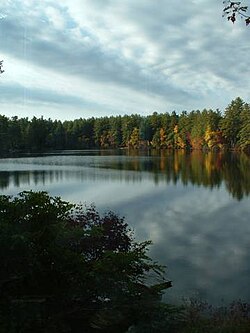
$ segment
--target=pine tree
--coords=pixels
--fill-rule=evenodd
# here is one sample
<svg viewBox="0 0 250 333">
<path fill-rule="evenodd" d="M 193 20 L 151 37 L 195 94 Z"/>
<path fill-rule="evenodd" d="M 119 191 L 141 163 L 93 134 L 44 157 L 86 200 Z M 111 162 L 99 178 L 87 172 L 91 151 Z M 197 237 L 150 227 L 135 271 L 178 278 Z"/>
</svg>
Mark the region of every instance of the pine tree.
<svg viewBox="0 0 250 333">
<path fill-rule="evenodd" d="M 221 128 L 223 132 L 223 135 L 225 138 L 229 148 L 235 148 L 238 143 L 240 128 L 241 130 L 241 114 L 244 108 L 244 104 L 243 100 L 239 97 L 236 98 L 236 99 L 232 101 L 230 105 L 226 108 L 225 113 L 225 115 L 221 122 Z"/>
</svg>

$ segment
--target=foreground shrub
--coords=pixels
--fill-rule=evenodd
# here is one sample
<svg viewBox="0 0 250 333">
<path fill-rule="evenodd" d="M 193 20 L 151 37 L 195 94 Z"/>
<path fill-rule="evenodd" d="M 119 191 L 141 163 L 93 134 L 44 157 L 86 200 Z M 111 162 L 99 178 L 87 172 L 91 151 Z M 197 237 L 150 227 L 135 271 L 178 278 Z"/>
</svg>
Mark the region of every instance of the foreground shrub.
<svg viewBox="0 0 250 333">
<path fill-rule="evenodd" d="M 150 259 L 147 255 L 147 250 L 150 242 L 135 243 L 132 233 L 123 219 L 110 212 L 101 217 L 94 206 L 87 208 L 80 205 L 73 205 L 62 200 L 58 197 L 51 197 L 45 192 L 31 192 L 21 192 L 17 197 L 0 196 L 0 263 L 1 267 L 0 276 L 0 322 L 1 332 L 91 332 L 99 331 L 116 332 L 124 332 L 131 326 L 141 321 L 152 313 L 159 307 L 162 291 L 169 287 L 171 283 L 164 279 L 164 269 Z M 149 286 L 148 280 L 155 281 Z"/>
<path fill-rule="evenodd" d="M 178 332 L 181 333 L 199 333 L 203 332 L 210 333 L 250 333 L 250 304 L 247 303 L 240 300 L 233 302 L 227 306 L 216 307 L 211 305 L 206 302 L 195 299 L 189 299 L 182 308 L 183 318 L 184 319 L 181 328 Z"/>
</svg>

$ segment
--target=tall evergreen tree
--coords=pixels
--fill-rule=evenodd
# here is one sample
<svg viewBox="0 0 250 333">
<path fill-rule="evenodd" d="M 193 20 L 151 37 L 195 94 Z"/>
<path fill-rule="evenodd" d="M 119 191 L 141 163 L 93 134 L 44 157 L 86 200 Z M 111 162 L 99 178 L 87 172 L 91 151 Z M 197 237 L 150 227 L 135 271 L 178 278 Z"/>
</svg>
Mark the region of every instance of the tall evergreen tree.
<svg viewBox="0 0 250 333">
<path fill-rule="evenodd" d="M 239 97 L 236 98 L 236 99 L 232 101 L 228 107 L 226 108 L 224 117 L 221 121 L 221 128 L 223 132 L 223 135 L 225 138 L 229 148 L 235 148 L 237 144 L 239 137 L 239 132 L 241 128 L 242 118 L 241 119 L 241 114 L 244 108 L 244 101 Z"/>
<path fill-rule="evenodd" d="M 249 104 L 245 104 L 243 109 L 241 113 L 241 127 L 238 136 L 239 140 L 238 141 L 240 148 L 244 150 L 250 151 L 250 106 Z"/>
</svg>

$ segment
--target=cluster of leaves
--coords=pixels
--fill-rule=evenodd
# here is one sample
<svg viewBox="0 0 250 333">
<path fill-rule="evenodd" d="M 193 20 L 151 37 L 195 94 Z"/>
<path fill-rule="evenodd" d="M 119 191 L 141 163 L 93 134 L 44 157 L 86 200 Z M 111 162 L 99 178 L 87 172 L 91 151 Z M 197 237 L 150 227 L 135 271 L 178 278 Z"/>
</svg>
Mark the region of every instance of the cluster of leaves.
<svg viewBox="0 0 250 333">
<path fill-rule="evenodd" d="M 147 255 L 147 249 L 150 242 L 136 243 L 124 219 L 110 212 L 101 217 L 94 206 L 87 208 L 80 205 L 75 206 L 56 197 L 51 197 L 45 192 L 22 192 L 17 197 L 0 196 L 0 241 L 1 245 L 0 260 L 1 269 L 0 274 L 0 322 L 1 332 L 93 332 L 97 331 L 120 332 L 125 332 L 128 327 L 140 320 L 159 306 L 162 292 L 172 284 L 164 279 L 164 268 L 153 262 Z M 153 284 L 149 284 L 150 274 L 155 278 Z"/>
<path fill-rule="evenodd" d="M 1 60 L 0 63 L 0 74 L 4 73 L 3 66 L 3 60 Z"/>
<path fill-rule="evenodd" d="M 231 21 L 233 24 L 236 20 L 237 16 L 239 16 L 243 19 L 244 19 L 247 26 L 250 24 L 250 16 L 248 15 L 247 14 L 248 6 L 242 6 L 242 1 L 236 1 L 225 0 L 227 1 L 223 1 L 223 3 L 225 6 L 225 8 L 223 10 L 223 16 L 227 16 L 228 21 Z"/>
</svg>

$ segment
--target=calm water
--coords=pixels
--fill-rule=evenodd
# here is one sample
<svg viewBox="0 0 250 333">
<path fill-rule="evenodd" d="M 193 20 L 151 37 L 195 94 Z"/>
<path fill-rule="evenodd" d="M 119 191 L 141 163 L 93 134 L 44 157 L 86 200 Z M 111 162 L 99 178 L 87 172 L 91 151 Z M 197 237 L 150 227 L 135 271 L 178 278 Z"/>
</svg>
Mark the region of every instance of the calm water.
<svg viewBox="0 0 250 333">
<path fill-rule="evenodd" d="M 141 240 L 152 239 L 154 244 L 151 248 L 150 255 L 161 263 L 167 266 L 167 275 L 173 282 L 174 287 L 165 294 L 168 301 L 178 301 L 185 297 L 198 297 L 214 304 L 226 303 L 239 298 L 250 301 L 250 158 L 243 154 L 228 154 L 210 153 L 204 154 L 199 152 L 187 153 L 183 152 L 143 153 L 120 151 L 83 151 L 81 152 L 66 152 L 56 155 L 0 159 L 0 194 L 15 194 L 24 190 L 46 190 L 53 195 L 59 195 L 64 199 L 75 202 L 95 203 L 98 209 L 102 211 L 110 209 L 126 217 L 127 222 L 134 228 L 136 239 Z"/>
</svg>

